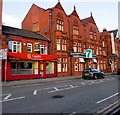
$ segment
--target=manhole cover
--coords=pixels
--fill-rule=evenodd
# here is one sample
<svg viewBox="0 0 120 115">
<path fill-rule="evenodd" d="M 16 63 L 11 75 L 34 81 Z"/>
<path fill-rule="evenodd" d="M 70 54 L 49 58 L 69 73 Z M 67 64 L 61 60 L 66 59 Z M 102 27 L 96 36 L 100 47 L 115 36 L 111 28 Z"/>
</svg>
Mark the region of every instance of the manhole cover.
<svg viewBox="0 0 120 115">
<path fill-rule="evenodd" d="M 63 98 L 65 96 L 59 95 L 54 95 L 53 98 Z"/>
</svg>

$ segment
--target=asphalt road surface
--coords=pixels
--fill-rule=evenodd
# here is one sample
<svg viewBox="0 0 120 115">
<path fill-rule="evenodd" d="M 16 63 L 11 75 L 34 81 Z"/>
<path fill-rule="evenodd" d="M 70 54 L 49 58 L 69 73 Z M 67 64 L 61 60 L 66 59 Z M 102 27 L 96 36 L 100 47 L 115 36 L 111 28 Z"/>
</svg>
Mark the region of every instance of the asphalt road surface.
<svg viewBox="0 0 120 115">
<path fill-rule="evenodd" d="M 3 88 L 2 97 L 2 101 L 1 99 L 0 103 L 2 103 L 2 112 L 5 113 L 58 113 L 62 115 L 62 114 L 66 113 L 69 115 L 74 115 L 78 113 L 98 113 L 105 109 L 105 108 L 109 106 L 117 101 L 119 96 L 118 86 L 119 78 L 118 80 L 119 75 L 113 75 L 105 77 L 105 79 L 89 80 L 78 79 L 62 81 L 36 84 L 31 84 L 22 86 L 6 87 Z"/>
</svg>

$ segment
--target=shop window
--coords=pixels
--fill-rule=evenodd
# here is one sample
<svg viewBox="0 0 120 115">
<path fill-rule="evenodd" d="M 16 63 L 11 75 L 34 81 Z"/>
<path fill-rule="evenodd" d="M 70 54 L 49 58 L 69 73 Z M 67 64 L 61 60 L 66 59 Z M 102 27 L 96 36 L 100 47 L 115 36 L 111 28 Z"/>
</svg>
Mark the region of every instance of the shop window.
<svg viewBox="0 0 120 115">
<path fill-rule="evenodd" d="M 9 52 L 16 52 L 21 53 L 21 42 L 13 41 L 9 41 Z"/>
<path fill-rule="evenodd" d="M 11 62 L 11 75 L 14 75 L 12 76 L 17 75 L 29 75 L 38 74 L 38 62 Z"/>
<path fill-rule="evenodd" d="M 46 65 L 46 74 L 54 74 L 54 62 L 47 62 Z"/>
<path fill-rule="evenodd" d="M 40 45 L 40 54 L 47 54 L 47 46 L 45 45 Z"/>
<path fill-rule="evenodd" d="M 32 44 L 31 43 L 27 43 L 27 52 L 32 52 Z"/>
<path fill-rule="evenodd" d="M 62 39 L 62 50 L 66 51 L 66 39 Z"/>
<path fill-rule="evenodd" d="M 60 45 L 60 38 L 57 38 L 57 50 L 61 50 Z"/>
</svg>

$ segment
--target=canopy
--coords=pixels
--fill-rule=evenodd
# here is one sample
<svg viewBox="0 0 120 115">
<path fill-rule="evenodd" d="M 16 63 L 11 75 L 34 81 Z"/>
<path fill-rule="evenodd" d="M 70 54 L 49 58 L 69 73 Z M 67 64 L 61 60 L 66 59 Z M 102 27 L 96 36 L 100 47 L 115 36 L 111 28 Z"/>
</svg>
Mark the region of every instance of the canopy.
<svg viewBox="0 0 120 115">
<path fill-rule="evenodd" d="M 30 53 L 18 53 L 12 52 L 8 52 L 8 58 L 12 60 L 21 60 L 19 59 L 24 60 L 28 60 L 41 61 L 54 60 L 55 60 L 59 57 L 58 56 L 52 55 L 38 54 Z"/>
</svg>

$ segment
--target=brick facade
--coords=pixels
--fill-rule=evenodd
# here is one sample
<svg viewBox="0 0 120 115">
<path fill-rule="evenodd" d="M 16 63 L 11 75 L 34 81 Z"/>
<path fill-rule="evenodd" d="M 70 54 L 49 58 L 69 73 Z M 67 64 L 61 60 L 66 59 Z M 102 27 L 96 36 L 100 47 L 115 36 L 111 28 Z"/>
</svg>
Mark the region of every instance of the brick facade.
<svg viewBox="0 0 120 115">
<path fill-rule="evenodd" d="M 74 7 L 73 12 L 69 15 L 66 14 L 60 2 L 59 2 L 52 8 L 44 9 L 37 6 L 37 5 L 33 4 L 22 23 L 22 28 L 25 29 L 41 33 L 47 37 L 50 38 L 51 42 L 49 45 L 49 54 L 52 55 L 57 55 L 58 57 L 58 71 L 57 76 L 81 75 L 84 68 L 97 68 L 105 72 L 111 72 L 117 70 L 119 59 L 119 54 L 117 56 L 112 54 L 111 44 L 111 36 L 110 32 L 104 30 L 102 33 L 100 33 L 93 17 L 91 12 L 91 16 L 82 20 L 81 20 L 77 13 L 75 6 Z M 115 43 L 119 45 L 116 45 L 116 49 L 119 53 L 120 46 L 120 39 L 116 39 Z M 86 58 L 86 50 L 88 50 L 91 49 L 92 51 L 91 58 Z M 115 69 L 111 66 L 114 66 L 110 63 L 114 61 L 116 65 Z M 113 57 L 116 57 L 116 61 L 115 58 L 113 61 Z"/>
</svg>

